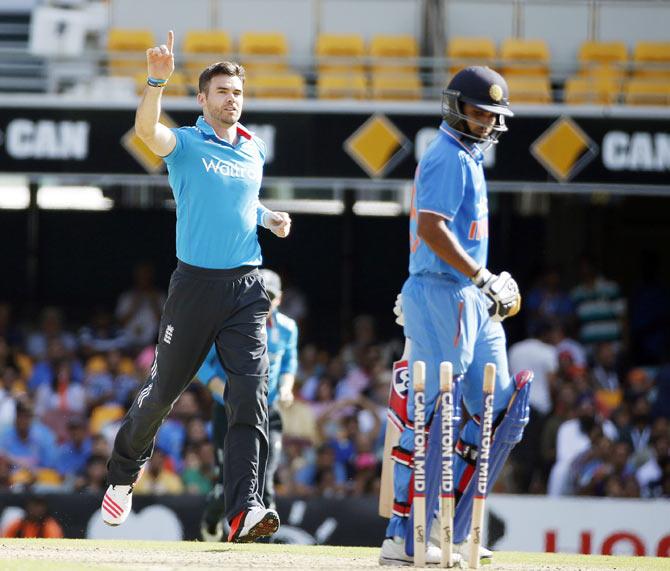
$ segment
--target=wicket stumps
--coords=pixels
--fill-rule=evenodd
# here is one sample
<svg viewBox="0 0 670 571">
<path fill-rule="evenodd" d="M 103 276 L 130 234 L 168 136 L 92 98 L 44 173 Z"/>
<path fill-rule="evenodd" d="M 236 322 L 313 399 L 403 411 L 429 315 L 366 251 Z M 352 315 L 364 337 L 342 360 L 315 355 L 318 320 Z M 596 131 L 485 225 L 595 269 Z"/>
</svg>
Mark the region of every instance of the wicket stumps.
<svg viewBox="0 0 670 571">
<path fill-rule="evenodd" d="M 441 407 L 440 438 L 440 471 L 440 540 L 442 553 L 441 567 L 449 568 L 454 566 L 453 545 L 453 531 L 455 507 L 453 463 L 454 437 L 454 406 L 453 368 L 451 362 L 440 362 L 439 379 L 439 402 Z M 426 364 L 417 360 L 413 366 L 414 412 L 414 466 L 413 470 L 414 552 L 414 563 L 416 567 L 424 567 L 426 563 L 427 536 L 426 507 L 426 490 L 427 448 L 425 383 L 426 379 Z M 480 549 L 483 538 L 483 523 L 488 482 L 489 461 L 493 426 L 493 409 L 496 367 L 494 363 L 487 363 L 484 372 L 482 412 L 480 426 L 480 443 L 475 476 L 476 491 L 474 498 L 471 526 L 471 543 L 468 563 L 471 569 L 478 569 L 480 564 Z"/>
<path fill-rule="evenodd" d="M 441 451 L 440 528 L 440 539 L 442 554 L 441 567 L 451 568 L 453 564 L 453 539 L 454 503 L 453 452 L 454 438 L 453 416 L 454 412 L 453 383 L 453 368 L 451 362 L 441 362 L 440 367 L 440 380 L 441 420 L 440 433 Z"/>
<path fill-rule="evenodd" d="M 490 454 L 492 434 L 494 397 L 496 366 L 491 363 L 487 363 L 484 370 L 483 403 L 480 424 L 480 442 L 476 467 L 476 491 L 474 497 L 471 530 L 471 538 L 469 558 L 469 568 L 478 570 L 480 563 L 480 548 L 483 542 L 485 502 L 487 492 Z"/>
<path fill-rule="evenodd" d="M 425 389 L 426 367 L 423 361 L 415 361 L 413 368 L 414 410 L 414 494 L 413 498 L 414 520 L 414 562 L 416 567 L 424 567 L 426 563 L 427 535 L 426 518 L 426 440 L 425 424 L 426 420 L 425 401 Z"/>
</svg>

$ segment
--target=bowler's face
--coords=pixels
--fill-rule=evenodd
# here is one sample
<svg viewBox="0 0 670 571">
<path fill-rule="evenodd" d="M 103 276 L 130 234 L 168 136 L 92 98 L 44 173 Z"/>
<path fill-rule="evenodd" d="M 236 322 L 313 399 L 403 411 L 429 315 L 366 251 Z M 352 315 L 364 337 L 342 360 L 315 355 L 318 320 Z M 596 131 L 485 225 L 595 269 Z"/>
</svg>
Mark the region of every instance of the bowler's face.
<svg viewBox="0 0 670 571">
<path fill-rule="evenodd" d="M 227 125 L 233 125 L 238 122 L 241 115 L 243 104 L 243 84 L 240 78 L 236 76 L 220 75 L 216 75 L 211 80 L 207 92 L 200 101 L 211 117 Z"/>
<path fill-rule="evenodd" d="M 465 103 L 463 107 L 463 112 L 467 118 L 467 124 L 470 131 L 475 136 L 483 139 L 488 137 L 491 133 L 496 120 L 496 114 L 479 108 L 467 103 Z"/>
</svg>

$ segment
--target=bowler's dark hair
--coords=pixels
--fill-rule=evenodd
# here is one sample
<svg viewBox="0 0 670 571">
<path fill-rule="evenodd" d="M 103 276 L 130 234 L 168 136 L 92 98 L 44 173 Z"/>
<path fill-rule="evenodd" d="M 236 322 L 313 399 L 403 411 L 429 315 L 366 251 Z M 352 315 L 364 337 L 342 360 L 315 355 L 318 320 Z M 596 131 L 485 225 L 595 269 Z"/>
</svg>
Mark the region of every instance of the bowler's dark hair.
<svg viewBox="0 0 670 571">
<path fill-rule="evenodd" d="M 207 93 L 211 79 L 218 75 L 226 75 L 232 77 L 239 77 L 244 85 L 245 79 L 245 70 L 243 66 L 234 62 L 225 61 L 215 63 L 209 66 L 200 74 L 198 87 L 200 93 Z"/>
</svg>

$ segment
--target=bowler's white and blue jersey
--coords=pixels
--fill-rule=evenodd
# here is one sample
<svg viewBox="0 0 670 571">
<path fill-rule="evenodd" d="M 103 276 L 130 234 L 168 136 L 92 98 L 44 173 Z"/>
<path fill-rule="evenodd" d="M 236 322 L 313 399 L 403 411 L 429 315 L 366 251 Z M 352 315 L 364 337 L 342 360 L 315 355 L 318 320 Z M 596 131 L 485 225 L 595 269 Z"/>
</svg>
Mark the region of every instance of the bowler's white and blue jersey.
<svg viewBox="0 0 670 571">
<path fill-rule="evenodd" d="M 269 363 L 268 390 L 268 405 L 270 406 L 276 401 L 279 391 L 279 379 L 284 374 L 295 374 L 297 370 L 297 353 L 298 331 L 296 321 L 276 310 L 270 314 L 267 324 L 267 339 Z M 204 362 L 196 374 L 196 378 L 207 386 L 215 376 L 224 380 L 227 378 L 216 351 L 216 346 L 213 344 Z M 223 396 L 214 393 L 214 397 L 220 404 L 224 403 Z"/>
<path fill-rule="evenodd" d="M 176 203 L 177 224 L 176 231 L 176 250 L 178 259 L 190 265 L 212 269 L 229 269 L 244 266 L 259 266 L 262 262 L 261 252 L 257 237 L 257 224 L 261 223 L 264 208 L 258 202 L 266 151 L 264 143 L 241 125 L 237 126 L 238 142 L 234 145 L 218 137 L 211 126 L 200 115 L 195 126 L 172 129 L 176 139 L 176 147 L 164 159 L 168 168 L 169 180 Z"/>
<path fill-rule="evenodd" d="M 410 215 L 410 274 L 414 275 L 427 273 L 448 275 L 458 282 L 468 282 L 468 278 L 438 257 L 417 235 L 418 212 L 429 212 L 443 217 L 460 244 L 479 265 L 486 265 L 488 249 L 488 214 L 487 191 L 483 168 L 483 154 L 478 147 L 464 145 L 446 122 L 442 122 L 439 132 L 426 151 L 419 164 L 416 173 Z"/>
</svg>

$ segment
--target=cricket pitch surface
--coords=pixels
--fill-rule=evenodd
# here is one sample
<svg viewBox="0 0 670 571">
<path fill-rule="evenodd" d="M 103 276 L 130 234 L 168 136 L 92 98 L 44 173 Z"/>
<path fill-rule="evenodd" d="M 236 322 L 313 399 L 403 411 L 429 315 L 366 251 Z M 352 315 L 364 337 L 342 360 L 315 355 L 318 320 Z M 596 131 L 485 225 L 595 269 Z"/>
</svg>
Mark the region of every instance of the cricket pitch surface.
<svg viewBox="0 0 670 571">
<path fill-rule="evenodd" d="M 291 569 L 295 571 L 347 570 L 378 568 L 379 549 L 358 547 L 315 546 L 268 544 L 233 544 L 221 543 L 128 541 L 69 539 L 0 539 L 0 569 L 7 571 L 21 570 L 76 571 L 84 570 L 109 571 L 125 570 L 140 571 L 168 570 L 207 571 L 214 569 L 237 570 L 268 570 Z M 484 571 L 531 571 L 652 570 L 670 570 L 670 558 L 607 556 L 506 552 L 495 552 L 493 564 L 480 567 Z"/>
</svg>

